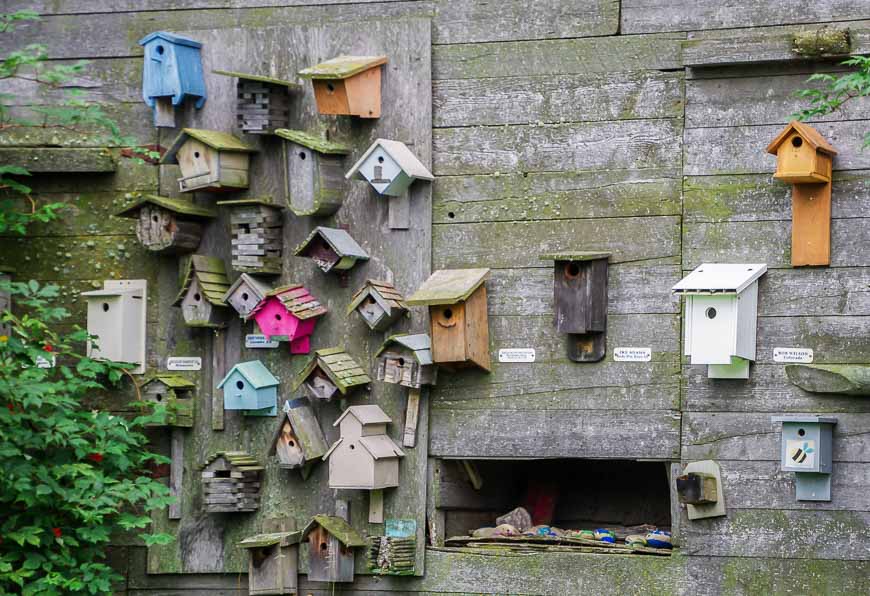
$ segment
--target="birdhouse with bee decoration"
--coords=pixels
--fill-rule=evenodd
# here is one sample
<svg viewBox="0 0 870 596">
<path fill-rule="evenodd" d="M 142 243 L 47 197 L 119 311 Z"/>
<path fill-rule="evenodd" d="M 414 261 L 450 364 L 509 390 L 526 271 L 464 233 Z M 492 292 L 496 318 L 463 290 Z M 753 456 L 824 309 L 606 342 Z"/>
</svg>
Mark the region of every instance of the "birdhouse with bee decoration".
<svg viewBox="0 0 870 596">
<path fill-rule="evenodd" d="M 781 444 L 781 470 L 785 472 L 795 472 L 796 499 L 800 501 L 831 501 L 831 478 L 833 463 L 832 453 L 833 447 L 833 429 L 838 420 L 834 417 L 818 416 L 786 415 L 772 417 L 770 421 L 782 423 Z"/>
</svg>

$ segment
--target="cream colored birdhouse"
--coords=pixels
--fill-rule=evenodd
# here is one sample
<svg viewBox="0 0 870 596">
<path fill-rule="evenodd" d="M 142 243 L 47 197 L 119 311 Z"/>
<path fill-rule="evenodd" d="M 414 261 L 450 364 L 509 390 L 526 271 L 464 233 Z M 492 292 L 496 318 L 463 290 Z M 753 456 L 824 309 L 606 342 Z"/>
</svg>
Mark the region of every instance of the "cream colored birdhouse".
<svg viewBox="0 0 870 596">
<path fill-rule="evenodd" d="M 256 152 L 254 148 L 228 133 L 211 130 L 184 128 L 160 161 L 161 164 L 179 164 L 182 176 L 178 180 L 180 192 L 204 191 L 217 192 L 231 190 L 246 189 L 249 185 L 250 154 Z"/>
<path fill-rule="evenodd" d="M 89 335 L 96 336 L 96 340 L 89 340 L 87 350 L 89 356 L 93 358 L 135 364 L 131 371 L 135 374 L 145 373 L 146 363 L 146 318 L 147 280 L 105 280 L 103 290 L 88 291 L 81 294 L 87 301 L 87 326 Z"/>
</svg>

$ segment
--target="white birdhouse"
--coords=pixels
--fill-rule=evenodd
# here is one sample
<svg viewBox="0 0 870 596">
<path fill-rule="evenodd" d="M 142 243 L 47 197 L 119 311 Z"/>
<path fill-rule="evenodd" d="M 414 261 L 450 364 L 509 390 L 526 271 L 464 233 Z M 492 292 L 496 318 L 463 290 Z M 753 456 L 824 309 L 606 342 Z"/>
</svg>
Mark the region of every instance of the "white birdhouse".
<svg viewBox="0 0 870 596">
<path fill-rule="evenodd" d="M 424 164 L 412 153 L 404 143 L 397 141 L 382 139 L 377 139 L 354 165 L 346 175 L 347 179 L 355 178 L 368 181 L 379 194 L 390 196 L 401 196 L 416 179 L 432 181 L 434 177 Z"/>
<path fill-rule="evenodd" d="M 88 333 L 99 338 L 94 342 L 88 341 L 88 355 L 93 358 L 136 364 L 130 371 L 135 374 L 145 373 L 145 363 L 147 280 L 105 280 L 103 290 L 88 291 L 81 294 L 87 301 L 87 325 Z"/>
</svg>

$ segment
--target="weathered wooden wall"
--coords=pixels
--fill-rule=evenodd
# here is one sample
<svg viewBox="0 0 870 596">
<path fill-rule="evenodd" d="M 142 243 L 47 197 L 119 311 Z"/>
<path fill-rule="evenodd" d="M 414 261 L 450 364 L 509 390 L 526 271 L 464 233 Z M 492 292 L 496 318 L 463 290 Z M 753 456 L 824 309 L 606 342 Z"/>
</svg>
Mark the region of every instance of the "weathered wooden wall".
<svg viewBox="0 0 870 596">
<path fill-rule="evenodd" d="M 858 100 L 816 126 L 841 153 L 835 161 L 831 268 L 796 270 L 789 267 L 790 188 L 771 179 L 775 161 L 763 149 L 799 104 L 793 95 L 810 73 L 841 70 L 832 60 L 798 60 L 789 49 L 791 34 L 825 25 L 850 28 L 853 52 L 870 52 L 870 6 L 865 0 L 697 0 L 503 1 L 446 0 L 381 2 L 160 0 L 103 2 L 7 0 L 7 8 L 37 6 L 46 18 L 19 28 L 17 43 L 44 42 L 56 59 L 93 58 L 83 84 L 90 96 L 109 103 L 145 141 L 156 138 L 139 98 L 140 36 L 157 29 L 178 31 L 421 16 L 432 18 L 433 186 L 432 267 L 492 267 L 489 305 L 492 354 L 505 347 L 535 347 L 539 358 L 534 364 L 495 364 L 492 375 L 472 372 L 443 376 L 431 397 L 429 453 L 433 457 L 617 457 L 683 461 L 714 457 L 722 467 L 728 517 L 680 523 L 681 554 L 666 560 L 571 555 L 497 556 L 433 549 L 427 552 L 425 577 L 417 579 L 360 578 L 352 592 L 569 594 L 586 592 L 739 593 L 868 593 L 870 551 L 870 405 L 855 398 L 815 397 L 788 384 L 782 365 L 772 362 L 773 347 L 810 347 L 820 363 L 870 362 L 870 153 L 860 150 L 869 102 Z M 129 188 L 156 188 L 155 168 L 126 166 L 113 178 L 46 182 L 46 188 L 74 205 L 81 215 L 64 230 L 46 228 L 25 243 L 0 239 L 0 253 L 27 250 L 30 275 L 82 289 L 96 278 L 89 256 L 122 276 L 158 278 L 158 270 L 137 246 L 128 224 L 105 220 L 112 201 Z M 668 288 L 702 261 L 767 262 L 771 271 L 761 280 L 757 360 L 748 382 L 707 380 L 704 367 L 685 365 L 681 355 L 680 305 Z M 611 251 L 608 358 L 592 366 L 570 363 L 552 324 L 552 272 L 537 254 L 564 248 Z M 832 502 L 796 503 L 793 475 L 778 471 L 779 433 L 770 414 L 836 412 Z M 129 544 L 113 554 L 127 573 L 128 594 L 244 593 L 244 576 L 147 576 L 144 549 Z M 613 346 L 651 346 L 651 363 L 613 363 Z M 330 594 L 332 587 L 302 583 L 303 593 Z M 158 326 L 154 353 L 165 353 L 166 332 Z M 32 101 L 26 83 L 19 83 L 23 104 Z"/>
</svg>

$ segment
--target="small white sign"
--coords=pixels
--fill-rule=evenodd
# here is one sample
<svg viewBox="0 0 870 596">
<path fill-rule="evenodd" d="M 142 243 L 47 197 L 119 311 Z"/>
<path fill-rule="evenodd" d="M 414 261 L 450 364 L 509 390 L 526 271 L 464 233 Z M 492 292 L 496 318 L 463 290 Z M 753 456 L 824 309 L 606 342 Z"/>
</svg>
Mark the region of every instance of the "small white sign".
<svg viewBox="0 0 870 596">
<path fill-rule="evenodd" d="M 245 337 L 245 347 L 250 349 L 273 348 L 279 348 L 280 342 L 268 339 L 266 335 L 258 334 L 247 334 Z"/>
<path fill-rule="evenodd" d="M 38 368 L 46 369 L 50 368 L 54 368 L 56 365 L 56 356 L 52 354 L 50 360 L 45 358 L 41 356 L 37 356 L 36 360 L 36 364 Z"/>
<path fill-rule="evenodd" d="M 814 353 L 812 349 L 800 348 L 788 348 L 776 347 L 773 351 L 773 358 L 774 362 L 783 363 L 797 363 L 808 364 L 813 362 L 814 358 Z"/>
<path fill-rule="evenodd" d="M 500 363 L 530 363 L 535 362 L 536 353 L 534 348 L 513 348 L 509 349 L 499 349 L 498 358 Z"/>
<path fill-rule="evenodd" d="M 202 367 L 202 359 L 199 357 L 168 357 L 166 363 L 167 369 L 173 371 L 199 371 Z"/>
<path fill-rule="evenodd" d="M 613 360 L 619 362 L 651 362 L 652 351 L 651 348 L 629 347 L 616 347 L 613 352 Z"/>
</svg>

